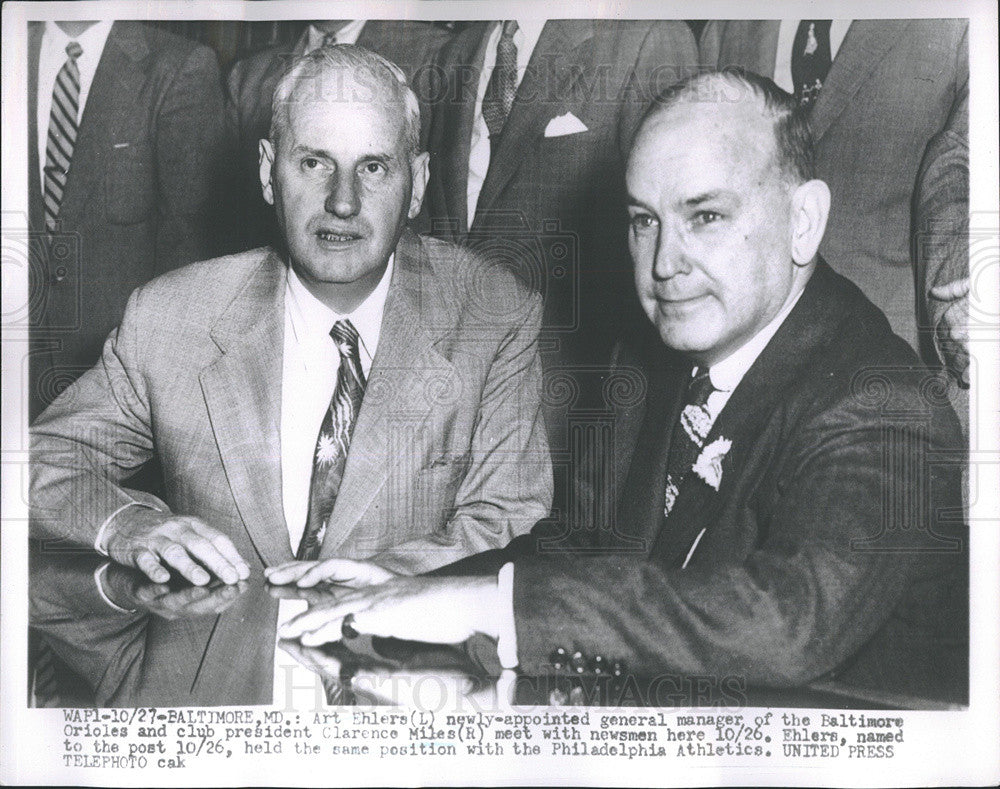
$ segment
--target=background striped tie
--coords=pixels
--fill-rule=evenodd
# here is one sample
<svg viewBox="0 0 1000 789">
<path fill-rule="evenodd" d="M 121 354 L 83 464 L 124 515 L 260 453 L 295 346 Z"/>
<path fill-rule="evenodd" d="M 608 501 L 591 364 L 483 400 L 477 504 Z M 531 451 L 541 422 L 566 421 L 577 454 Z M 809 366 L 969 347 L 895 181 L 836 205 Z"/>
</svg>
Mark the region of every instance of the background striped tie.
<svg viewBox="0 0 1000 789">
<path fill-rule="evenodd" d="M 66 45 L 67 60 L 58 73 L 54 85 L 46 149 L 44 188 L 44 202 L 46 225 L 49 230 L 54 230 L 64 192 L 77 135 L 80 88 L 80 78 L 77 60 L 82 53 L 82 48 L 78 42 L 72 41 Z"/>
</svg>

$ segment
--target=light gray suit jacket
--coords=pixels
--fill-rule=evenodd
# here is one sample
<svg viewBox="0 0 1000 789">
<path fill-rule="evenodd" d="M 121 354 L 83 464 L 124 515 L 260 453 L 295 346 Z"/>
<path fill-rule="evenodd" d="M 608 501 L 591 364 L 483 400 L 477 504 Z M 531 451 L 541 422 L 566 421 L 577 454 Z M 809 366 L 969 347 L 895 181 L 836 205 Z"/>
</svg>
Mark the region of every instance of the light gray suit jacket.
<svg viewBox="0 0 1000 789">
<path fill-rule="evenodd" d="M 101 523 L 132 501 L 199 517 L 227 534 L 247 560 L 265 566 L 293 559 L 281 498 L 280 419 L 285 266 L 272 250 L 265 248 L 193 265 L 159 278 L 132 294 L 121 327 L 108 338 L 101 362 L 71 387 L 38 419 L 32 430 L 32 535 L 92 544 Z M 481 550 L 502 546 L 547 514 L 551 500 L 551 468 L 539 410 L 540 366 L 537 349 L 541 302 L 504 270 L 450 244 L 406 233 L 400 241 L 379 344 L 355 429 L 343 480 L 321 556 L 366 557 L 404 573 L 425 571 Z M 163 468 L 166 502 L 122 486 L 130 474 L 155 455 Z"/>
<path fill-rule="evenodd" d="M 961 235 L 966 226 L 954 222 L 968 215 L 967 174 L 949 162 L 968 148 L 968 21 L 960 19 L 901 19 L 893 20 L 854 20 L 842 43 L 809 120 L 816 143 L 818 176 L 830 185 L 834 205 L 820 252 L 833 268 L 854 281 L 887 316 L 894 331 L 932 362 L 934 329 L 945 306 L 927 298 L 930 287 L 968 274 L 968 259 L 942 242 L 941 235 Z M 714 68 L 739 66 L 768 77 L 774 77 L 779 21 L 722 21 L 709 22 L 701 34 L 700 53 L 702 64 Z"/>
</svg>

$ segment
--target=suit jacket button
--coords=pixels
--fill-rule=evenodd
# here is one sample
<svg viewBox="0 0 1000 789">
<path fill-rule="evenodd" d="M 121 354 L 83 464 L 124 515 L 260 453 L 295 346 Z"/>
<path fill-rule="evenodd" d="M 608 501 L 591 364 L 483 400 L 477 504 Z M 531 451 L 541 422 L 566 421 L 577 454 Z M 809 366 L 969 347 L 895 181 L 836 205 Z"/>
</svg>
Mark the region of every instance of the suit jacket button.
<svg viewBox="0 0 1000 789">
<path fill-rule="evenodd" d="M 591 660 L 590 667 L 591 672 L 597 675 L 601 675 L 607 673 L 607 667 L 606 662 L 601 655 L 597 655 Z"/>
<path fill-rule="evenodd" d="M 561 647 L 557 647 L 549 656 L 549 663 L 554 670 L 561 670 L 567 666 L 567 653 L 565 649 Z"/>
<path fill-rule="evenodd" d="M 573 672 L 579 674 L 584 673 L 587 667 L 587 660 L 581 651 L 575 651 L 570 659 L 569 666 Z"/>
<path fill-rule="evenodd" d="M 611 668 L 611 674 L 616 677 L 621 677 L 625 672 L 625 665 L 620 661 L 612 661 Z"/>
</svg>

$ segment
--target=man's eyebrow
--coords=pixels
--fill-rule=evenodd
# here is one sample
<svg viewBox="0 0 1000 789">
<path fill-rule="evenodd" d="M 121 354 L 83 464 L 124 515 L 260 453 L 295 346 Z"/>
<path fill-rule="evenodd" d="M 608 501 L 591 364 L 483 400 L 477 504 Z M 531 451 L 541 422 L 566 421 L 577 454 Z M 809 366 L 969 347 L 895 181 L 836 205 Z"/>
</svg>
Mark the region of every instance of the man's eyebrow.
<svg viewBox="0 0 1000 789">
<path fill-rule="evenodd" d="M 293 155 L 299 155 L 303 154 L 334 161 L 336 157 L 330 152 L 323 149 L 315 148 L 300 144 L 294 145 L 291 151 Z M 379 153 L 378 152 L 363 155 L 359 157 L 359 161 L 377 161 L 385 163 L 389 163 L 397 161 L 399 157 L 392 153 Z"/>
<path fill-rule="evenodd" d="M 682 204 L 689 207 L 697 206 L 707 202 L 711 202 L 721 199 L 731 199 L 735 197 L 734 193 L 729 190 L 721 189 L 707 191 L 683 200 Z"/>
<path fill-rule="evenodd" d="M 633 206 L 639 207 L 652 212 L 654 209 L 648 204 L 644 201 L 640 199 L 630 193 L 627 195 L 628 205 Z"/>
</svg>

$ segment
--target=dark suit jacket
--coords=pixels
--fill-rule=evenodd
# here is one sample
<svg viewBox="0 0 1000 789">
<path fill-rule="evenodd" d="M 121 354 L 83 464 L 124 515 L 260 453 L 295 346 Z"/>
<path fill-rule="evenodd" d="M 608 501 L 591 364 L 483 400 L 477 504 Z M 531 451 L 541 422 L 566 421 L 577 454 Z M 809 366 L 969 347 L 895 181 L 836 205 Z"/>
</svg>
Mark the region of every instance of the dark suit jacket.
<svg viewBox="0 0 1000 789">
<path fill-rule="evenodd" d="M 856 287 L 821 263 L 792 311 L 731 396 L 706 440 L 731 439 L 718 490 L 689 474 L 665 529 L 661 531 L 666 449 L 691 367 L 653 339 L 643 349 L 621 357 L 621 369 L 641 370 L 648 384 L 645 397 L 629 397 L 617 410 L 612 468 L 582 488 L 578 511 L 584 514 L 557 537 L 539 538 L 536 554 L 515 561 L 514 598 L 520 664 L 530 674 L 542 669 L 555 647 L 625 662 L 627 672 L 649 677 L 661 672 L 742 677 L 751 685 L 800 685 L 833 672 L 845 683 L 919 695 L 963 699 L 967 693 L 967 546 L 958 479 L 964 461 L 955 420 L 935 374 L 929 373 Z"/>
<path fill-rule="evenodd" d="M 471 229 L 467 217 L 468 166 L 478 84 L 492 22 L 472 23 L 442 49 L 434 76 L 443 81 L 432 90 L 435 99 L 430 141 L 431 173 L 424 208 L 433 234 L 483 248 L 489 256 L 522 268 L 521 273 L 546 298 L 543 325 L 550 346 L 549 365 L 588 364 L 607 360 L 615 332 L 622 321 L 622 303 L 632 303 L 631 266 L 626 251 L 624 163 L 638 120 L 655 93 L 687 73 L 696 63 L 695 42 L 684 22 L 564 20 L 546 22 L 532 55 L 484 182 Z M 571 112 L 587 130 L 560 136 L 545 136 L 550 121 Z"/>
<path fill-rule="evenodd" d="M 282 508 L 280 426 L 286 268 L 273 250 L 260 249 L 192 265 L 151 282 L 133 294 L 120 328 L 108 339 L 101 363 L 85 373 L 32 426 L 32 532 L 91 546 L 100 525 L 123 505 L 138 501 L 166 511 L 194 515 L 228 535 L 251 566 L 258 569 L 294 559 Z M 540 365 L 536 348 L 541 302 L 508 273 L 451 244 L 404 233 L 398 244 L 380 337 L 321 557 L 373 558 L 398 572 L 424 571 L 506 543 L 548 513 L 551 501 L 551 473 L 539 407 Z M 166 488 L 162 501 L 129 488 L 128 474 L 154 457 L 161 461 Z"/>
<path fill-rule="evenodd" d="M 136 22 L 115 22 L 108 38 L 84 109 L 58 219 L 61 227 L 47 244 L 36 140 L 48 131 L 36 129 L 38 60 L 43 25 L 29 24 L 28 112 L 30 224 L 41 255 L 31 270 L 33 345 L 31 364 L 31 414 L 37 414 L 64 387 L 98 359 L 104 339 L 120 320 L 129 293 L 155 276 L 183 264 L 210 256 L 211 200 L 224 146 L 224 112 L 220 77 L 214 53 L 206 47 Z"/>
<path fill-rule="evenodd" d="M 269 137 L 273 93 L 281 77 L 294 59 L 306 51 L 309 30 L 305 30 L 293 45 L 270 48 L 236 62 L 228 75 L 228 118 L 232 133 L 238 142 L 237 184 L 232 193 L 239 200 L 230 208 L 233 212 L 230 245 L 233 251 L 240 251 L 273 242 L 276 230 L 273 209 L 263 201 L 258 173 L 258 140 Z M 421 145 L 425 147 L 430 121 L 430 112 L 428 102 L 431 67 L 439 49 L 450 38 L 450 33 L 440 26 L 424 22 L 371 20 L 365 22 L 356 43 L 398 64 L 406 74 L 420 102 L 422 127 Z"/>
<path fill-rule="evenodd" d="M 933 358 L 933 329 L 941 315 L 935 304 L 927 304 L 927 293 L 934 284 L 967 275 L 967 259 L 942 252 L 942 243 L 927 240 L 928 232 L 960 235 L 962 225 L 952 230 L 954 217 L 963 217 L 968 213 L 967 174 L 957 170 L 958 187 L 941 188 L 942 173 L 948 171 L 948 160 L 968 147 L 968 21 L 959 19 L 924 19 L 920 20 L 855 20 L 843 41 L 809 120 L 816 140 L 818 176 L 831 186 L 833 205 L 821 252 L 833 268 L 851 279 L 886 314 L 894 331 L 916 348 L 923 344 L 923 357 L 930 363 Z M 715 68 L 741 66 L 771 78 L 774 74 L 779 21 L 712 21 L 704 29 L 701 40 L 702 64 Z M 911 260 L 911 243 L 917 244 L 917 266 Z M 921 202 L 921 215 L 912 216 L 913 202 Z M 918 307 L 925 336 L 918 339 Z"/>
</svg>

